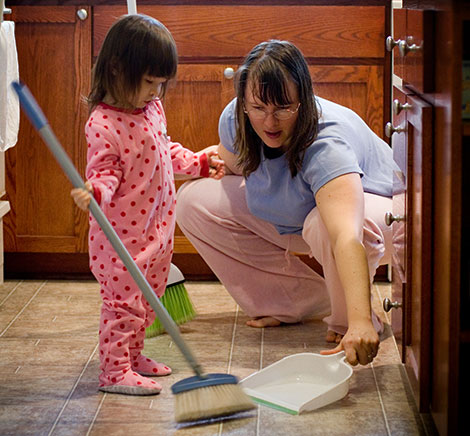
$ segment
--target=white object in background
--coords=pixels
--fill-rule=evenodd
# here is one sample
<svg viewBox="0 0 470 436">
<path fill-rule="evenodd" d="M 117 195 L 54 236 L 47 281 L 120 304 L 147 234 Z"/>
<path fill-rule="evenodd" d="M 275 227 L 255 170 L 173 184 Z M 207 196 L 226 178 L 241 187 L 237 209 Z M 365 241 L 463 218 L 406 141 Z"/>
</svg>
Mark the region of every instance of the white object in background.
<svg viewBox="0 0 470 436">
<path fill-rule="evenodd" d="M 343 351 L 332 355 L 323 355 L 312 353 L 301 353 L 288 356 L 243 379 L 240 384 L 245 393 L 258 403 L 295 415 L 322 407 L 343 398 L 349 392 L 349 380 L 353 373 L 352 367 L 345 362 L 345 355 Z"/>
<path fill-rule="evenodd" d="M 18 61 L 15 37 L 15 23 L 11 21 L 4 21 L 0 23 L 0 59 L 2 60 L 0 64 L 0 150 L 5 151 L 16 144 L 18 137 L 20 113 L 18 97 L 11 86 L 12 81 L 19 81 Z"/>
<path fill-rule="evenodd" d="M 133 14 L 137 14 L 136 0 L 127 0 L 128 13 L 129 15 Z"/>
<path fill-rule="evenodd" d="M 167 283 L 167 287 L 173 285 L 179 284 L 184 282 L 186 280 L 185 279 L 181 271 L 173 264 L 170 265 L 170 270 Z"/>
</svg>

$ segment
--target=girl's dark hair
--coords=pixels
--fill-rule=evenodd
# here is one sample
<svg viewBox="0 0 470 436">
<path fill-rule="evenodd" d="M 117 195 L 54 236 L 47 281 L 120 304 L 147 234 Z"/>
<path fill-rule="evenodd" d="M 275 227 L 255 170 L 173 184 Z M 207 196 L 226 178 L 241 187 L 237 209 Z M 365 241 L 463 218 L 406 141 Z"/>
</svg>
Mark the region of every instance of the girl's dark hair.
<svg viewBox="0 0 470 436">
<path fill-rule="evenodd" d="M 106 94 L 110 95 L 113 100 L 124 108 L 133 109 L 131 100 L 139 90 L 142 78 L 146 75 L 170 79 L 176 76 L 178 58 L 175 41 L 166 27 L 156 19 L 142 14 L 122 16 L 112 25 L 106 36 L 95 64 L 92 71 L 92 88 L 87 100 L 90 112 L 102 101 Z M 166 94 L 167 81 L 162 85 L 161 98 Z"/>
<path fill-rule="evenodd" d="M 286 106 L 291 104 L 287 87 L 288 81 L 292 81 L 297 88 L 300 105 L 294 132 L 286 152 L 286 157 L 292 177 L 300 171 L 306 150 L 317 136 L 319 115 L 315 101 L 311 78 L 305 58 L 297 47 L 288 41 L 271 40 L 256 45 L 247 56 L 236 74 L 235 89 L 237 98 L 236 115 L 238 126 L 235 142 L 235 147 L 238 152 L 238 164 L 242 169 L 245 177 L 257 169 L 260 163 L 263 144 L 261 139 L 254 130 L 247 115 L 244 111 L 246 86 L 250 83 L 254 89 L 250 90 L 260 100 L 265 104 L 272 104 L 278 106 Z"/>
</svg>

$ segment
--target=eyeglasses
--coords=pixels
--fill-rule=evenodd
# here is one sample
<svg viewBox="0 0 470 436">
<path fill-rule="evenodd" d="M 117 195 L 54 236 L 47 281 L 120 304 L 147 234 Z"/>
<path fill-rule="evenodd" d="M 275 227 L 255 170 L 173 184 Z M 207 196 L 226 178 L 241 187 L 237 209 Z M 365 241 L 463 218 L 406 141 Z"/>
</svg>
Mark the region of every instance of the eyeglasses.
<svg viewBox="0 0 470 436">
<path fill-rule="evenodd" d="M 289 109 L 282 109 L 276 110 L 272 112 L 269 112 L 262 108 L 255 108 L 247 109 L 244 105 L 244 112 L 250 116 L 254 120 L 264 120 L 271 113 L 276 119 L 280 121 L 284 121 L 289 119 L 293 117 L 298 111 L 301 103 L 298 103 L 296 109 L 293 110 Z"/>
</svg>

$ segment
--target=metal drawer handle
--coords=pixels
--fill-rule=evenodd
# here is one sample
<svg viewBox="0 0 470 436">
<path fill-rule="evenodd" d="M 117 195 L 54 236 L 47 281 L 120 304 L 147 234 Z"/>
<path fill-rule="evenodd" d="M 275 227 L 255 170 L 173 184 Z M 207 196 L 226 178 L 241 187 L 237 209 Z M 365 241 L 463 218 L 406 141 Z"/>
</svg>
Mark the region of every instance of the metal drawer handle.
<svg viewBox="0 0 470 436">
<path fill-rule="evenodd" d="M 385 215 L 385 222 L 387 226 L 391 226 L 393 222 L 400 222 L 405 220 L 405 217 L 401 215 L 394 215 L 390 212 L 387 212 Z"/>
<path fill-rule="evenodd" d="M 397 309 L 402 307 L 402 303 L 396 302 L 398 301 L 392 302 L 389 298 L 385 298 L 383 301 L 383 310 L 384 308 L 385 312 L 389 312 L 392 309 Z"/>
<path fill-rule="evenodd" d="M 402 40 L 398 43 L 399 51 L 399 52 L 402 57 L 406 56 L 409 52 L 416 52 L 422 50 L 422 46 L 419 46 L 413 43 L 414 44 L 408 44 L 406 41 Z"/>
<path fill-rule="evenodd" d="M 83 9 L 79 9 L 78 11 L 77 9 L 77 15 L 79 19 L 83 21 L 87 19 L 88 17 L 88 15 L 87 10 Z"/>
<path fill-rule="evenodd" d="M 386 47 L 387 51 L 392 52 L 392 51 L 401 41 L 400 39 L 394 40 L 392 36 L 388 36 L 386 39 Z"/>
<path fill-rule="evenodd" d="M 233 68 L 229 67 L 226 67 L 224 71 L 224 77 L 228 79 L 232 79 L 233 78 L 235 73 L 234 72 Z"/>
<path fill-rule="evenodd" d="M 388 122 L 385 127 L 385 132 L 386 136 L 390 138 L 394 133 L 401 133 L 406 131 L 406 127 L 402 126 L 398 126 L 398 127 L 393 126 L 391 122 Z"/>
<path fill-rule="evenodd" d="M 397 99 L 396 98 L 393 102 L 393 111 L 395 115 L 398 115 L 402 110 L 405 111 L 410 110 L 412 107 L 412 105 L 408 103 L 401 104 L 401 102 Z"/>
</svg>

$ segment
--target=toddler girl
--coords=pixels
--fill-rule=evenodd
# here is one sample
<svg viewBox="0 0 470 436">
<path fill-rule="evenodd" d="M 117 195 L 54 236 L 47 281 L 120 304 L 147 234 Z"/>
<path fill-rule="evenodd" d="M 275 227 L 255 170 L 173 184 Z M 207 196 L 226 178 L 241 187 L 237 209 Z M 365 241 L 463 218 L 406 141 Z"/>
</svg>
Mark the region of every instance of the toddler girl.
<svg viewBox="0 0 470 436">
<path fill-rule="evenodd" d="M 88 191 L 83 189 L 72 189 L 72 198 L 83 211 L 88 209 L 91 193 L 100 205 L 117 233 L 154 290 L 160 298 L 165 291 L 172 253 L 175 218 L 175 197 L 174 172 L 191 177 L 211 177 L 219 180 L 224 174 L 224 162 L 216 158 L 216 151 L 211 148 L 195 153 L 170 140 L 166 133 L 166 121 L 161 100 L 165 93 L 168 80 L 175 76 L 177 68 L 177 52 L 175 43 L 170 33 L 159 21 L 144 15 L 125 15 L 112 26 L 107 34 L 93 70 L 92 88 L 88 101 L 91 113 L 85 129 L 88 146 L 86 174 Z M 137 395 L 152 395 L 160 392 L 161 385 L 146 376 L 163 376 L 172 373 L 170 368 L 141 354 L 144 345 L 145 329 L 155 320 L 155 314 L 110 244 L 94 218 L 90 216 L 89 244 L 90 268 L 101 286 L 102 303 L 99 336 L 100 363 L 99 390 L 106 392 Z"/>
</svg>

